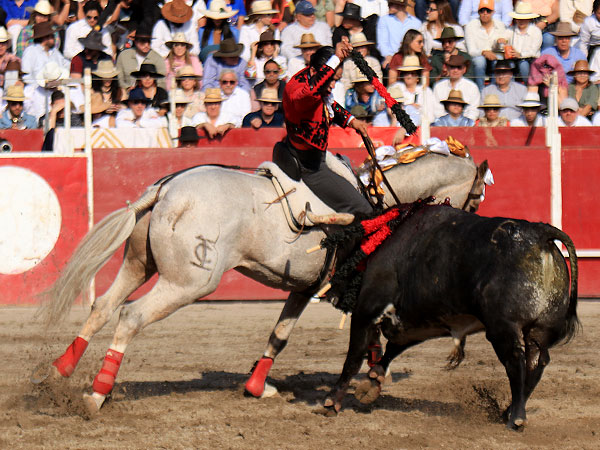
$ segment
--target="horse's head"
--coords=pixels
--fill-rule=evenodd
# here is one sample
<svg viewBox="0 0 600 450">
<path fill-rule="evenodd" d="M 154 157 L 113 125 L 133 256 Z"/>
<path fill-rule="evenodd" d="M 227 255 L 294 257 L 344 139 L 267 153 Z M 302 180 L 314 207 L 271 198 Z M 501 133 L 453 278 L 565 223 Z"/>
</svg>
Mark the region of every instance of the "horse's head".
<svg viewBox="0 0 600 450">
<path fill-rule="evenodd" d="M 484 198 L 486 179 L 485 181 L 486 175 L 489 169 L 488 161 L 486 159 L 478 166 L 475 178 L 473 184 L 466 201 L 462 208 L 464 210 L 470 212 L 476 212 Z"/>
</svg>

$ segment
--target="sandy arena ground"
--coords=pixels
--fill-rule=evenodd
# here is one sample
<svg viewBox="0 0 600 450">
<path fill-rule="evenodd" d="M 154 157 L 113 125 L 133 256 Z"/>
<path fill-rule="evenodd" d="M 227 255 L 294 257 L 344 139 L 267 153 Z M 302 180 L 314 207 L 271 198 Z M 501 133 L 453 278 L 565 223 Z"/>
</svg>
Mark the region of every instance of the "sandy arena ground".
<svg viewBox="0 0 600 450">
<path fill-rule="evenodd" d="M 92 342 L 73 377 L 65 383 L 35 386 L 27 381 L 37 363 L 53 361 L 71 343 L 88 312 L 78 306 L 60 328 L 45 333 L 33 319 L 35 308 L 0 307 L 0 448 L 104 449 L 257 448 L 266 449 L 311 448 L 422 448 L 541 449 L 600 449 L 600 363 L 597 351 L 600 334 L 600 302 L 581 302 L 578 310 L 584 329 L 571 344 L 551 349 L 552 360 L 528 405 L 529 425 L 523 433 L 507 431 L 497 418 L 509 401 L 508 377 L 482 334 L 468 338 L 466 360 L 452 373 L 443 369 L 451 344 L 449 338 L 431 341 L 406 352 L 392 365 L 393 381 L 374 404 L 364 407 L 349 394 L 339 417 L 327 418 L 314 413 L 341 371 L 348 340 L 348 323 L 344 332 L 337 329 L 341 314 L 328 304 L 309 304 L 287 347 L 274 364 L 270 380 L 281 392 L 273 398 L 258 400 L 243 396 L 243 384 L 254 361 L 260 356 L 283 303 L 198 303 L 144 330 L 128 348 L 111 401 L 106 403 L 99 415 L 89 421 L 82 407 L 81 392 L 88 390 L 110 342 L 116 321 L 111 321 Z"/>
</svg>

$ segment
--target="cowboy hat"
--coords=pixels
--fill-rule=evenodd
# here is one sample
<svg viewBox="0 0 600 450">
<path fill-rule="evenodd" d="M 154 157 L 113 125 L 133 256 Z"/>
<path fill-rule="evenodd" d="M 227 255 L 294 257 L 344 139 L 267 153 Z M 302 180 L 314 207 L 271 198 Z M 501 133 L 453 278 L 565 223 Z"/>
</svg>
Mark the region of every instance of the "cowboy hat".
<svg viewBox="0 0 600 450">
<path fill-rule="evenodd" d="M 37 81 L 40 86 L 45 88 L 47 83 L 60 80 L 65 79 L 69 77 L 69 70 L 60 66 L 54 61 L 48 61 L 43 67 L 39 75 L 39 79 Z"/>
<path fill-rule="evenodd" d="M 555 31 L 549 33 L 552 35 L 556 37 L 574 37 L 579 35 L 573 31 L 569 22 L 559 22 Z"/>
<path fill-rule="evenodd" d="M 522 108 L 531 108 L 544 106 L 540 102 L 540 98 L 538 93 L 536 92 L 527 92 L 522 104 L 516 105 Z"/>
<path fill-rule="evenodd" d="M 92 29 L 87 36 L 78 38 L 78 41 L 82 44 L 85 49 L 101 51 L 104 51 L 106 48 L 102 41 L 102 32 Z"/>
<path fill-rule="evenodd" d="M 239 12 L 238 10 L 234 10 L 223 0 L 213 0 L 207 10 L 203 10 L 202 13 L 205 16 L 212 19 L 227 19 L 232 17 Z"/>
<path fill-rule="evenodd" d="M 152 28 L 147 26 L 146 24 L 139 26 L 135 33 L 134 40 L 142 38 L 147 39 L 154 39 L 152 36 Z"/>
<path fill-rule="evenodd" d="M 360 32 L 353 34 L 350 37 L 350 42 L 351 44 L 354 48 L 363 46 L 372 45 L 375 43 L 371 41 L 368 41 L 364 33 Z"/>
<path fill-rule="evenodd" d="M 222 40 L 219 44 L 219 50 L 213 53 L 213 57 L 234 57 L 239 56 L 242 52 L 244 48 L 244 44 L 237 44 L 233 38 L 229 38 Z"/>
<path fill-rule="evenodd" d="M 6 29 L 6 28 L 0 26 L 0 42 L 6 42 L 11 40 L 11 36 Z"/>
<path fill-rule="evenodd" d="M 193 12 L 192 8 L 186 4 L 184 0 L 172 0 L 171 2 L 165 3 L 161 10 L 161 14 L 167 21 L 175 23 L 180 23 L 182 24 L 188 21 L 192 18 Z"/>
<path fill-rule="evenodd" d="M 282 103 L 282 100 L 278 98 L 278 93 L 277 89 L 271 88 L 264 88 L 261 93 L 261 97 L 257 99 L 260 102 Z"/>
<path fill-rule="evenodd" d="M 404 58 L 402 66 L 398 67 L 398 69 L 396 70 L 403 71 L 416 71 L 425 69 L 420 65 L 419 57 L 415 55 L 408 55 L 404 57 Z"/>
<path fill-rule="evenodd" d="M 369 81 L 367 77 L 357 68 L 359 67 L 355 67 L 351 74 L 351 81 L 352 83 L 367 82 Z"/>
<path fill-rule="evenodd" d="M 50 21 L 43 22 L 33 25 L 33 39 L 35 40 L 49 35 L 53 35 L 56 30 L 54 28 Z"/>
<path fill-rule="evenodd" d="M 185 78 L 183 77 L 192 78 L 200 78 L 200 76 L 195 72 L 194 68 L 190 65 L 183 65 L 176 73 L 176 78 Z"/>
<path fill-rule="evenodd" d="M 221 90 L 218 88 L 207 88 L 205 92 L 205 96 L 204 103 L 214 103 L 221 102 L 224 100 L 221 95 Z"/>
<path fill-rule="evenodd" d="M 516 4 L 514 11 L 509 12 L 509 16 L 515 19 L 532 19 L 536 18 L 540 16 L 540 14 L 534 13 L 532 11 L 532 7 L 530 2 L 521 1 Z"/>
<path fill-rule="evenodd" d="M 185 44 L 188 48 L 188 49 L 192 47 L 193 45 L 186 38 L 185 34 L 182 32 L 178 32 L 173 35 L 173 36 L 170 41 L 165 42 L 165 44 L 168 48 L 172 48 L 173 44 L 180 43 Z"/>
<path fill-rule="evenodd" d="M 33 8 L 29 6 L 25 8 L 27 12 L 32 13 L 36 13 L 40 15 L 48 16 L 55 15 L 56 13 L 48 0 L 39 0 Z"/>
<path fill-rule="evenodd" d="M 478 107 L 478 108 L 482 109 L 489 108 L 502 108 L 506 105 L 502 105 L 497 95 L 493 94 L 490 94 L 485 96 L 483 104 Z"/>
<path fill-rule="evenodd" d="M 149 74 L 153 78 L 164 78 L 164 75 L 157 72 L 154 64 L 146 63 L 142 63 L 139 70 L 131 72 L 131 76 L 135 78 L 142 78 L 145 74 Z"/>
<path fill-rule="evenodd" d="M 268 43 L 281 44 L 281 40 L 275 39 L 274 33 L 270 30 L 261 33 L 258 43 L 259 44 L 264 43 Z"/>
<path fill-rule="evenodd" d="M 95 114 L 104 112 L 111 107 L 111 102 L 104 102 L 102 94 L 96 92 L 91 94 L 91 100 L 90 104 L 91 114 Z"/>
<path fill-rule="evenodd" d="M 495 66 L 494 67 L 494 71 L 498 71 L 505 70 L 515 71 L 516 69 L 516 65 L 510 60 L 502 59 L 504 60 L 499 60 L 497 61 Z"/>
<path fill-rule="evenodd" d="M 468 62 L 461 54 L 456 54 L 458 55 L 451 55 L 448 60 L 445 64 L 449 66 L 465 66 L 469 63 Z"/>
<path fill-rule="evenodd" d="M 399 87 L 401 86 L 393 86 L 388 89 L 388 93 L 389 93 L 391 97 L 399 103 L 403 103 L 404 101 L 403 93 L 401 88 Z"/>
<path fill-rule="evenodd" d="M 25 99 L 24 93 L 23 86 L 17 85 L 13 85 L 6 88 L 6 93 L 3 99 L 7 101 L 19 102 L 23 102 Z"/>
<path fill-rule="evenodd" d="M 304 33 L 306 34 L 302 34 L 300 44 L 293 47 L 296 48 L 307 48 L 320 47 L 323 45 L 316 41 L 316 40 L 313 34 L 311 33 Z"/>
<path fill-rule="evenodd" d="M 441 42 L 446 39 L 447 39 L 461 40 L 465 38 L 456 34 L 456 30 L 452 27 L 445 27 L 442 31 L 440 38 L 436 38 L 433 40 Z"/>
<path fill-rule="evenodd" d="M 361 15 L 361 10 L 360 6 L 352 3 L 347 2 L 344 7 L 342 12 L 335 13 L 345 18 L 353 19 L 358 21 L 362 21 L 363 19 Z"/>
<path fill-rule="evenodd" d="M 586 72 L 589 74 L 595 73 L 595 71 L 594 70 L 590 70 L 587 60 L 580 60 L 576 61 L 572 69 L 566 73 L 569 75 L 573 75 L 578 72 Z"/>
<path fill-rule="evenodd" d="M 110 79 L 118 76 L 119 72 L 114 65 L 112 61 L 110 59 L 104 60 L 99 61 L 96 70 L 91 73 L 99 78 L 106 79 Z"/>
<path fill-rule="evenodd" d="M 200 138 L 204 138 L 204 136 L 199 136 L 195 127 L 191 126 L 185 126 L 180 129 L 179 142 L 195 142 L 199 141 Z"/>
<path fill-rule="evenodd" d="M 469 103 L 465 101 L 464 101 L 461 90 L 451 90 L 448 95 L 448 98 L 444 100 L 441 100 L 441 103 L 457 103 L 465 105 Z"/>
<path fill-rule="evenodd" d="M 256 0 L 252 2 L 251 9 L 249 16 L 258 15 L 265 15 L 276 14 L 280 12 L 272 7 L 271 1 L 267 0 Z"/>
</svg>

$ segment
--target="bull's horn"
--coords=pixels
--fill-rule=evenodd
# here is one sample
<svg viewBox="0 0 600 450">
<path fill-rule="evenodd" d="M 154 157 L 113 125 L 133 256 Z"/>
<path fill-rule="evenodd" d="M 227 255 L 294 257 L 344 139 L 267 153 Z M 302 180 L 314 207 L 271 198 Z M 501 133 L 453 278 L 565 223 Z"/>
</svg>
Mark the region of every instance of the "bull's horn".
<svg viewBox="0 0 600 450">
<path fill-rule="evenodd" d="M 354 220 L 354 215 L 349 213 L 337 213 L 322 215 L 317 215 L 311 212 L 312 211 L 307 211 L 306 214 L 308 219 L 314 224 L 320 224 L 343 225 L 347 225 L 351 224 Z"/>
</svg>

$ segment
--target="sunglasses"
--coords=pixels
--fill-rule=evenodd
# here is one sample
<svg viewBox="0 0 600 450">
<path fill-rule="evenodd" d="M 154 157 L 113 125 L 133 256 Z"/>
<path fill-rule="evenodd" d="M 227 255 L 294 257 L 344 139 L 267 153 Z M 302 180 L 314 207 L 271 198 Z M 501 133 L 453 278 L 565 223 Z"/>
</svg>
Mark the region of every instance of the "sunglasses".
<svg viewBox="0 0 600 450">
<path fill-rule="evenodd" d="M 488 8 L 482 8 L 478 10 L 479 13 L 490 14 L 494 11 Z"/>
<path fill-rule="evenodd" d="M 427 12 L 435 12 L 439 10 L 436 8 L 435 9 L 430 7 L 427 9 Z"/>
<path fill-rule="evenodd" d="M 465 66 L 459 65 L 461 66 L 450 65 L 448 66 L 450 70 L 455 69 L 460 70 Z"/>
<path fill-rule="evenodd" d="M 98 20 L 99 18 L 99 16 L 92 16 L 86 15 L 86 19 L 91 20 Z"/>
<path fill-rule="evenodd" d="M 235 80 L 221 80 L 220 83 L 222 84 L 229 85 L 233 85 L 237 83 L 237 81 Z"/>
<path fill-rule="evenodd" d="M 146 104 L 146 101 L 139 99 L 135 99 L 137 100 L 129 100 L 129 102 L 130 102 L 137 105 L 138 104 Z"/>
<path fill-rule="evenodd" d="M 263 101 L 262 103 L 267 106 L 277 106 L 278 104 L 279 103 L 273 102 L 267 102 Z"/>
<path fill-rule="evenodd" d="M 274 74 L 279 73 L 279 70 L 264 70 L 264 73 L 267 74 Z"/>
</svg>

